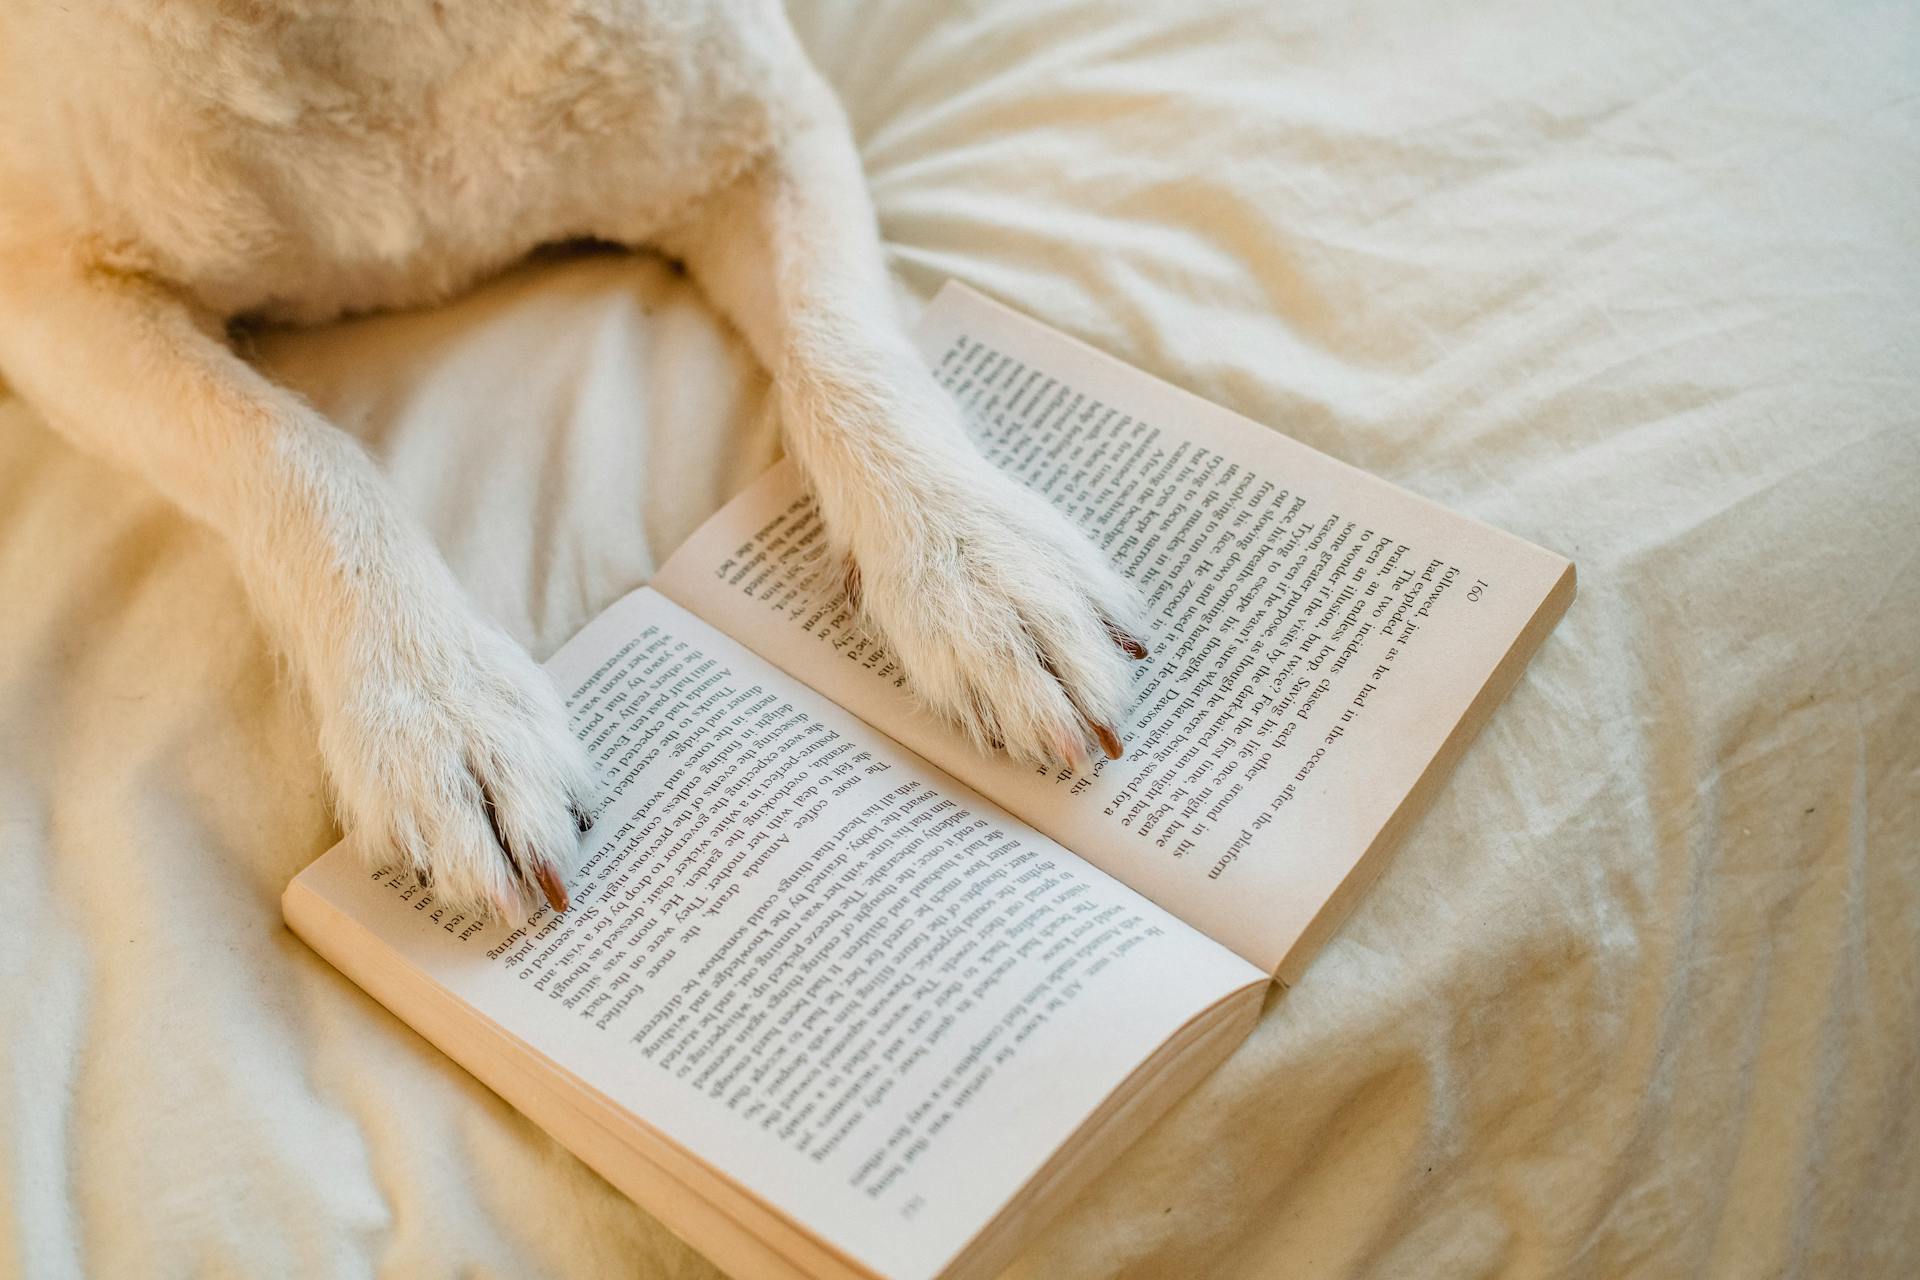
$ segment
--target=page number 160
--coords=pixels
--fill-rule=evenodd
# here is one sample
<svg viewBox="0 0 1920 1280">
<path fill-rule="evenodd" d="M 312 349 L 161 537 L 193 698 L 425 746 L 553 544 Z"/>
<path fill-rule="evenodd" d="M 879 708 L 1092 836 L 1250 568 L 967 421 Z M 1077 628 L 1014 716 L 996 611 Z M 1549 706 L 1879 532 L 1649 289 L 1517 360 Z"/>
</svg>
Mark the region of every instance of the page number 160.
<svg viewBox="0 0 1920 1280">
<path fill-rule="evenodd" d="M 1487 584 L 1482 580 L 1475 580 L 1466 593 L 1469 602 L 1476 603 L 1483 598 L 1487 590 Z"/>
</svg>

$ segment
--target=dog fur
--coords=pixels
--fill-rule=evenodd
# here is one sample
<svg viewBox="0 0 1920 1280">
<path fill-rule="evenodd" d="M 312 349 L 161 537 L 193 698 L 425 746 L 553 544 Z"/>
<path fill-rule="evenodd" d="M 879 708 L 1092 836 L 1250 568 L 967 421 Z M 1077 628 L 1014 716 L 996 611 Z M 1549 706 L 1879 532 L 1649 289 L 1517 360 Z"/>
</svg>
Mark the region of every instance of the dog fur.
<svg viewBox="0 0 1920 1280">
<path fill-rule="evenodd" d="M 11 0 L 0 8 L 0 373 L 73 443 L 136 472 L 230 543 L 253 601 L 309 690 L 340 816 L 376 862 L 409 865 L 451 903 L 473 911 L 511 910 L 541 888 L 557 903 L 594 783 L 553 688 L 532 660 L 474 609 L 357 445 L 236 356 L 225 337 L 235 317 L 302 323 L 442 300 L 548 242 L 586 237 L 654 248 L 681 259 L 774 375 L 788 448 L 812 487 L 867 624 L 892 647 L 919 697 L 974 736 L 1029 762 L 1083 764 L 1096 744 L 1111 753 L 1128 686 L 1123 650 L 1138 653 L 1137 601 L 1099 555 L 1051 506 L 984 463 L 897 325 L 865 183 L 845 118 L 773 0 Z"/>
</svg>

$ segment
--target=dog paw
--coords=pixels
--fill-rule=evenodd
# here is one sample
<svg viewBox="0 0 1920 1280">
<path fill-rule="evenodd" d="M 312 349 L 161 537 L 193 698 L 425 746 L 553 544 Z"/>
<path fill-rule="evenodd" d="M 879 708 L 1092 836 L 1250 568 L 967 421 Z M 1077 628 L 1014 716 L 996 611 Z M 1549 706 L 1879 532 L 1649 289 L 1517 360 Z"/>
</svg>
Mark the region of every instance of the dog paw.
<svg viewBox="0 0 1920 1280">
<path fill-rule="evenodd" d="M 373 865 L 407 870 L 449 907 L 487 919 L 523 914 L 543 899 L 558 911 L 568 904 L 563 878 L 572 865 L 592 810 L 592 776 L 583 750 L 569 729 L 564 707 L 549 679 L 509 637 L 477 619 L 415 620 L 390 623 L 354 646 L 345 674 L 318 687 L 322 726 L 321 743 L 343 818 Z"/>
<path fill-rule="evenodd" d="M 886 506 L 855 522 L 857 533 L 838 544 L 849 599 L 863 624 L 883 640 L 900 663 L 911 689 L 928 708 L 958 724 L 980 747 L 1001 749 L 1027 764 L 1084 768 L 1096 752 L 1117 759 L 1123 752 L 1121 729 L 1131 696 L 1130 664 L 1148 656 L 1137 595 L 1075 527 L 1041 497 L 979 460 L 948 466 L 942 478 L 895 488 Z"/>
</svg>

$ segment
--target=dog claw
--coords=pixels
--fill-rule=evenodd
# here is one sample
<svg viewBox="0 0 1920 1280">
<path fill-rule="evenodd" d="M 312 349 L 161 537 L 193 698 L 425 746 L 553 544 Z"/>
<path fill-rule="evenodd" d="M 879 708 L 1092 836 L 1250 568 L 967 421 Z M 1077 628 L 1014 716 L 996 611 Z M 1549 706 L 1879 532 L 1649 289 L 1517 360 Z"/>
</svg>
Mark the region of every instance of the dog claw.
<svg viewBox="0 0 1920 1280">
<path fill-rule="evenodd" d="M 1055 755 L 1068 768 L 1077 772 L 1083 770 L 1090 762 L 1084 739 L 1075 739 L 1063 737 L 1055 741 Z"/>
<path fill-rule="evenodd" d="M 541 858 L 533 863 L 533 873 L 548 904 L 557 913 L 565 912 L 570 907 L 570 897 L 553 864 Z"/>
<path fill-rule="evenodd" d="M 1103 617 L 1102 621 L 1111 639 L 1133 661 L 1141 661 L 1149 656 L 1149 650 L 1144 642 L 1108 618 Z"/>
</svg>

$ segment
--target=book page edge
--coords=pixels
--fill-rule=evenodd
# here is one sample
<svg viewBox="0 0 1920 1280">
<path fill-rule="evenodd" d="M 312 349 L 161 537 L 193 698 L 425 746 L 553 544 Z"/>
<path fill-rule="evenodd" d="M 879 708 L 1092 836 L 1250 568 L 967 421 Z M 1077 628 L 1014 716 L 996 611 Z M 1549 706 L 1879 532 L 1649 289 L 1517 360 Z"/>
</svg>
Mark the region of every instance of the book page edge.
<svg viewBox="0 0 1920 1280">
<path fill-rule="evenodd" d="M 1127 361 L 1086 340 L 1059 329 L 960 280 L 950 277 L 939 289 L 918 323 L 925 325 L 950 293 L 961 304 L 982 306 L 1009 320 L 1038 331 L 1037 336 L 1066 343 L 1083 353 L 1131 377 L 1140 378 L 1210 414 L 1221 414 L 1235 420 L 1239 427 L 1279 441 L 1284 446 L 1300 449 L 1355 478 L 1391 489 L 1407 499 L 1477 527 L 1525 551 L 1570 563 L 1559 553 L 1487 521 L 1322 450 L 1277 427 L 1269 425 Z"/>
<path fill-rule="evenodd" d="M 1390 855 L 1437 796 L 1495 710 L 1510 694 L 1532 659 L 1568 609 L 1576 592 L 1576 568 L 1571 561 L 1562 560 L 1562 571 L 1422 773 L 1336 887 L 1273 965 L 1273 977 L 1284 987 L 1291 987 L 1352 911 L 1382 871 Z"/>
<path fill-rule="evenodd" d="M 1185 1023 L 1105 1097 L 1083 1124 L 1049 1158 L 938 1274 L 938 1280 L 986 1280 L 1001 1273 L 1045 1226 L 1058 1217 L 1089 1184 L 1129 1150 L 1146 1132 L 1213 1072 L 1252 1034 L 1274 983 L 1263 977 L 1227 993 Z"/>
<path fill-rule="evenodd" d="M 503 1087 L 499 1078 L 515 1069 L 502 1058 L 498 1073 L 456 1051 L 436 1029 L 422 1026 L 413 1001 L 389 1000 L 403 976 L 384 983 L 372 971 L 372 958 L 383 945 L 373 933 L 303 881 L 305 872 L 291 880 L 281 899 L 283 920 L 307 947 L 407 1027 L 607 1181 L 644 1212 L 730 1274 L 800 1277 L 842 1276 L 880 1280 L 880 1274 L 739 1186 L 723 1172 L 650 1129 L 643 1120 L 603 1097 L 422 973 L 419 980 L 520 1048 L 526 1058 L 524 1088 Z M 807 1248 L 824 1255 L 825 1267 L 807 1267 L 612 1128 L 563 1100 L 568 1093 L 608 1114 L 632 1117 L 631 1136 L 658 1145 L 688 1165 L 711 1174 L 727 1195 L 736 1196 Z M 552 1083 L 538 1095 L 532 1075 L 547 1074 Z M 366 955 L 354 964 L 356 940 L 364 945 Z M 648 1174 L 653 1175 L 641 1191 L 633 1186 Z M 574 1116 L 554 1115 L 556 1107 L 573 1111 Z M 405 1015 L 394 1004 L 408 1003 Z"/>
</svg>

